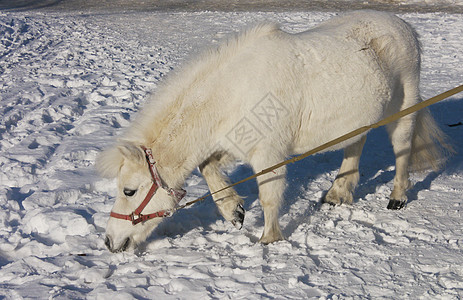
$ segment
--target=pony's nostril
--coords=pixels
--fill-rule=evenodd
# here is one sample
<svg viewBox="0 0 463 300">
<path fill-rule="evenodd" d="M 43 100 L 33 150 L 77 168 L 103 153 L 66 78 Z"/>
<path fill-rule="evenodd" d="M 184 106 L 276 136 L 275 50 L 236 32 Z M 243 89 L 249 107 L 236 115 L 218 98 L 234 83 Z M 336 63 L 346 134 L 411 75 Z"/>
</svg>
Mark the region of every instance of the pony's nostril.
<svg viewBox="0 0 463 300">
<path fill-rule="evenodd" d="M 108 249 L 112 251 L 112 245 L 111 240 L 109 236 L 106 236 L 105 240 L 105 244 Z"/>
<path fill-rule="evenodd" d="M 126 251 L 129 246 L 131 241 L 130 238 L 127 238 L 123 245 L 122 244 L 121 251 Z"/>
</svg>

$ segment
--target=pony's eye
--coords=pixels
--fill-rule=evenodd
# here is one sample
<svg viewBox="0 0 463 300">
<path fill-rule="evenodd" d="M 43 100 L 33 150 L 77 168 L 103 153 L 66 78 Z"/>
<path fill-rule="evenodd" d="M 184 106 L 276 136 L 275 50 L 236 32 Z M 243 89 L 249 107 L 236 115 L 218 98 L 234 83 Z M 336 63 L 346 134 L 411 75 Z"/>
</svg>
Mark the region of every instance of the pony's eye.
<svg viewBox="0 0 463 300">
<path fill-rule="evenodd" d="M 136 192 L 138 190 L 133 190 L 126 188 L 124 188 L 123 193 L 124 191 L 124 195 L 129 197 L 133 196 Z"/>
</svg>

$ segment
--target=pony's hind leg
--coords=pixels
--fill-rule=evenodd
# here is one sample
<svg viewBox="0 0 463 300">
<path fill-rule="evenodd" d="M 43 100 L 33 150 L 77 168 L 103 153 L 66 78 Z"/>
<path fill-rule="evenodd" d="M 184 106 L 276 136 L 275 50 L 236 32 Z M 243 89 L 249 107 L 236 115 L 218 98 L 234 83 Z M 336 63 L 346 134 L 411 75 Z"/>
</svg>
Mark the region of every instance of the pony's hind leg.
<svg viewBox="0 0 463 300">
<path fill-rule="evenodd" d="M 244 219 L 245 211 L 243 207 L 243 200 L 232 187 L 227 189 L 211 196 L 212 197 L 222 215 L 226 220 L 231 222 L 237 229 L 241 229 Z M 230 161 L 228 154 L 221 152 L 219 153 L 215 153 L 199 166 L 200 171 L 205 178 L 211 192 L 214 192 L 223 188 L 229 185 L 229 183 L 220 168 Z"/>
<path fill-rule="evenodd" d="M 402 209 L 407 201 L 406 191 L 411 185 L 409 179 L 409 172 L 408 170 L 411 153 L 413 129 L 414 129 L 414 122 L 415 114 L 404 117 L 393 124 L 386 125 L 388 130 L 396 159 L 396 173 L 394 179 L 394 186 L 390 196 L 390 200 L 387 209 Z"/>
<path fill-rule="evenodd" d="M 366 135 L 357 142 L 345 148 L 344 153 L 344 158 L 337 176 L 332 186 L 324 198 L 324 202 L 334 205 L 338 205 L 344 203 L 351 204 L 353 201 L 353 193 L 359 180 L 359 163 L 362 150 L 366 140 Z"/>
<path fill-rule="evenodd" d="M 391 123 L 386 126 L 393 148 L 396 160 L 396 173 L 394 179 L 394 186 L 390 196 L 390 200 L 387 209 L 399 209 L 403 208 L 407 201 L 406 191 L 411 185 L 409 178 L 409 167 L 412 150 L 413 138 L 416 120 L 416 112 L 401 118 L 395 122 Z M 418 84 L 418 77 L 413 74 L 404 78 L 402 85 L 396 88 L 392 99 L 396 101 L 400 99 L 401 106 L 393 105 L 398 108 L 394 110 L 404 109 L 418 103 L 420 99 Z"/>
</svg>

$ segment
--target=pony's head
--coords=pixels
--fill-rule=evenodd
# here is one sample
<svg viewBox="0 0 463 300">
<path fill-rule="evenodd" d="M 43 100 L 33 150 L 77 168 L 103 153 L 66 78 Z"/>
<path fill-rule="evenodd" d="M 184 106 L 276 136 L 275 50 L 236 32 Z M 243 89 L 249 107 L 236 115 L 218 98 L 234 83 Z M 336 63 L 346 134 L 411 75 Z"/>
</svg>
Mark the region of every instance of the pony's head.
<svg viewBox="0 0 463 300">
<path fill-rule="evenodd" d="M 132 222 L 129 216 L 134 216 L 134 212 L 141 206 L 153 186 L 153 178 L 150 172 L 150 167 L 143 148 L 130 142 L 120 142 L 118 145 L 103 152 L 99 156 L 97 160 L 97 168 L 102 176 L 110 178 L 117 178 L 117 196 L 106 229 L 106 238 L 105 243 L 109 250 L 113 252 L 118 252 L 133 248 L 139 243 L 145 240 L 146 238 L 162 220 L 162 218 L 155 218 L 136 223 Z M 154 213 L 174 208 L 176 204 L 176 199 L 169 194 L 164 188 L 157 188 L 147 204 L 142 209 L 144 214 Z"/>
</svg>

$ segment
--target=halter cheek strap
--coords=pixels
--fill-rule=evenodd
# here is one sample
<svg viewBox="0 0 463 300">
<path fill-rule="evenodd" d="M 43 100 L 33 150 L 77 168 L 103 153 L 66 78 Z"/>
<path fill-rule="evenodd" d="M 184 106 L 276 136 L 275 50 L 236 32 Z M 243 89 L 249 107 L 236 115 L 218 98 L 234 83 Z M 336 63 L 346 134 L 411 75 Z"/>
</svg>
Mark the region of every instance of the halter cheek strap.
<svg viewBox="0 0 463 300">
<path fill-rule="evenodd" d="M 153 184 L 142 202 L 135 211 L 128 215 L 124 214 L 120 214 L 115 212 L 110 212 L 110 217 L 131 221 L 134 226 L 139 223 L 154 218 L 159 218 L 168 217 L 172 215 L 175 210 L 164 210 L 158 211 L 154 213 L 148 214 L 143 215 L 142 212 L 154 195 L 159 187 L 165 189 L 171 196 L 175 198 L 177 203 L 185 196 L 186 192 L 184 189 L 179 190 L 175 190 L 172 188 L 165 187 L 162 183 L 160 176 L 155 165 L 156 163 L 152 154 L 152 150 L 148 148 L 142 147 L 145 153 L 151 175 L 153 180 Z"/>
</svg>

